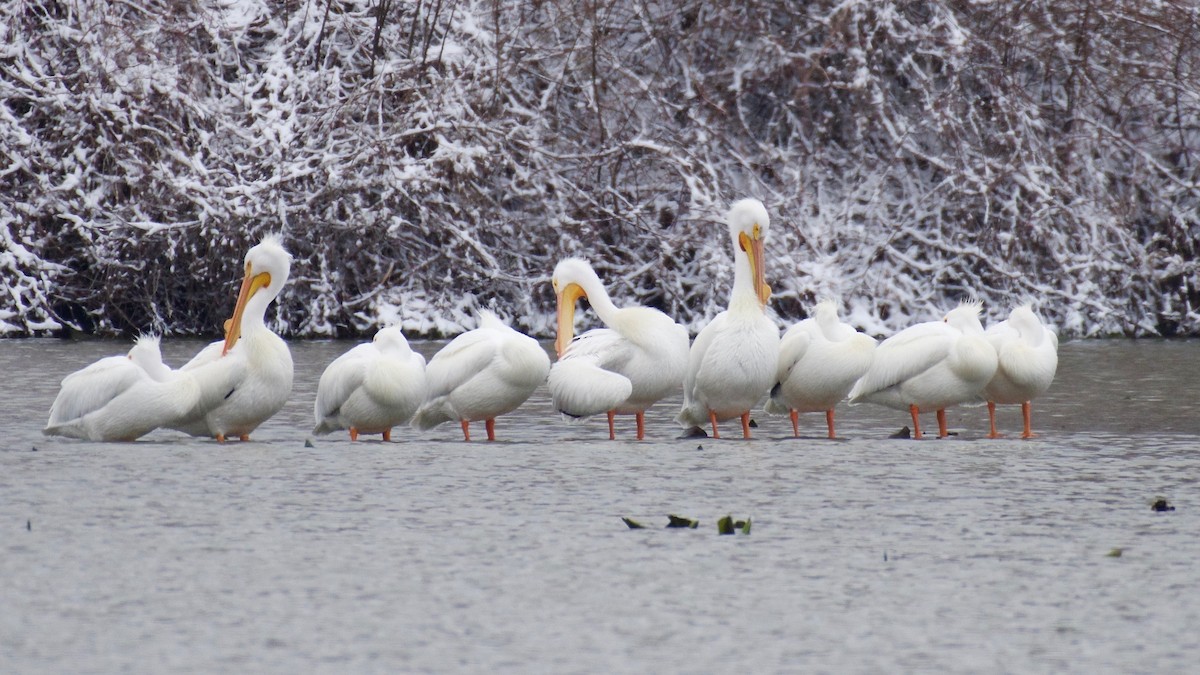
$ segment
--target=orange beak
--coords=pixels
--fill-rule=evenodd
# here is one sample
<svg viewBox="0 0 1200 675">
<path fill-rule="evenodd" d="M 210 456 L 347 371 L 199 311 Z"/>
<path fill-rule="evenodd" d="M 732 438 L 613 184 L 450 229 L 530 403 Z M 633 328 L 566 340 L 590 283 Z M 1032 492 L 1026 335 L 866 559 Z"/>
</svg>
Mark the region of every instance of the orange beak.
<svg viewBox="0 0 1200 675">
<path fill-rule="evenodd" d="M 580 297 L 587 297 L 582 287 L 575 283 L 571 283 L 557 293 L 557 332 L 555 344 L 557 355 L 561 358 L 574 337 L 574 316 L 576 303 Z"/>
<path fill-rule="evenodd" d="M 270 274 L 265 272 L 257 274 L 253 274 L 251 267 L 248 263 L 232 318 L 225 323 L 226 340 L 222 351 L 222 356 L 228 353 L 240 338 L 242 321 L 243 316 L 247 302 L 258 290 L 270 284 L 271 280 Z"/>
<path fill-rule="evenodd" d="M 760 302 L 764 306 L 768 303 L 771 293 L 771 287 L 765 283 L 765 272 L 763 242 L 758 226 L 756 224 L 753 236 L 744 233 L 739 233 L 739 243 L 742 249 L 747 252 L 751 268 L 755 292 Z"/>
</svg>

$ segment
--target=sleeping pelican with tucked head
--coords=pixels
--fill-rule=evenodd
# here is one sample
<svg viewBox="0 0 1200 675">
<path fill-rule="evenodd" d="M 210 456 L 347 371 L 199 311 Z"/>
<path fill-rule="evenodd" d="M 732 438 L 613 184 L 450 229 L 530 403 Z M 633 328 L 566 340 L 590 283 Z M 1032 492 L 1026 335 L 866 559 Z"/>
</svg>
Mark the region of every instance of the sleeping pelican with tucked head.
<svg viewBox="0 0 1200 675">
<path fill-rule="evenodd" d="M 849 393 L 850 403 L 869 402 L 910 412 L 913 424 L 913 438 L 922 438 L 919 422 L 920 410 L 936 410 L 940 439 L 948 435 L 945 408 L 964 403 L 984 403 L 984 389 L 997 369 L 996 351 L 986 338 L 978 317 L 982 306 L 976 302 L 968 302 L 947 313 L 943 320 L 920 323 L 909 327 L 886 339 L 877 346 L 872 365 Z"/>
<path fill-rule="evenodd" d="M 1044 326 L 1029 304 L 1013 307 L 1008 319 L 988 327 L 986 336 L 996 350 L 998 358 L 998 367 L 994 376 L 985 389 L 989 414 L 989 439 L 1002 437 L 996 430 L 995 415 L 995 404 L 1021 404 L 1023 427 L 1022 438 L 1034 438 L 1031 426 L 1031 400 L 1045 392 L 1053 381 L 1056 372 L 1058 339 L 1055 333 Z"/>
<path fill-rule="evenodd" d="M 59 393 L 52 405 L 49 419 L 43 433 L 95 441 L 132 441 L 186 414 L 197 403 L 199 391 L 192 377 L 174 372 L 162 362 L 158 336 L 141 336 L 125 356 L 106 357 L 64 378 Z"/>
<path fill-rule="evenodd" d="M 495 441 L 495 418 L 516 409 L 529 398 L 537 387 L 545 381 L 550 367 L 550 358 L 536 340 L 513 329 L 489 311 L 480 311 L 478 328 L 459 335 L 433 356 L 426 368 L 429 396 L 413 416 L 412 425 L 421 430 L 427 430 L 446 422 L 456 421 L 460 423 L 465 440 L 470 441 L 470 422 L 484 420 L 488 441 Z"/>
<path fill-rule="evenodd" d="M 646 409 L 681 386 L 688 359 L 689 337 L 687 330 L 657 309 L 638 306 L 619 308 L 613 303 L 595 271 L 586 260 L 568 257 L 557 264 L 552 280 L 557 300 L 557 338 L 555 344 L 559 359 L 550 369 L 548 385 L 555 409 L 567 416 L 578 418 L 607 413 L 610 440 L 615 439 L 614 418 L 616 414 L 635 414 L 638 441 L 644 439 Z M 573 338 L 576 302 L 585 298 L 606 327 L 593 329 Z"/>
<path fill-rule="evenodd" d="M 763 246 L 771 220 L 762 202 L 754 199 L 743 199 L 732 205 L 727 217 L 735 264 L 734 281 L 727 310 L 717 315 L 697 336 L 691 347 L 684 383 L 684 404 L 676 419 L 685 429 L 700 428 L 710 423 L 714 438 L 719 438 L 718 421 L 741 417 L 744 438 L 751 438 L 749 411 L 767 396 L 775 380 L 780 342 L 778 327 L 764 312 L 771 292 L 765 281 Z"/>
<path fill-rule="evenodd" d="M 390 441 L 392 427 L 408 423 L 425 399 L 427 391 L 424 357 L 412 350 L 399 326 L 391 326 L 378 331 L 371 342 L 358 345 L 335 359 L 324 371 L 319 381 L 314 409 L 316 424 L 312 433 L 319 435 L 342 429 L 348 429 L 351 441 L 357 441 L 359 434 L 382 434 L 383 441 Z"/>
<path fill-rule="evenodd" d="M 280 236 L 270 235 L 247 252 L 244 262 L 245 273 L 232 318 L 226 324 L 226 339 L 209 345 L 181 369 L 193 375 L 200 386 L 201 399 L 191 412 L 169 426 L 195 436 L 211 436 L 222 442 L 233 436 L 248 441 L 250 433 L 284 406 L 290 394 L 293 381 L 293 363 L 288 345 L 265 325 L 265 312 L 288 281 L 292 256 L 283 248 Z"/>
</svg>

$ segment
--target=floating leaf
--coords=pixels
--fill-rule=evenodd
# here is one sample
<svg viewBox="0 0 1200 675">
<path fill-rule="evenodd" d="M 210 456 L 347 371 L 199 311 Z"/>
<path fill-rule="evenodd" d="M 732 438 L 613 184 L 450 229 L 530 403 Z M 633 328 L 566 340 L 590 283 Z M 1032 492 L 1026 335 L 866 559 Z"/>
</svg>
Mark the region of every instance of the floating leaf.
<svg viewBox="0 0 1200 675">
<path fill-rule="evenodd" d="M 645 526 L 629 518 L 621 517 L 622 521 L 626 524 L 629 529 L 645 529 Z"/>
<path fill-rule="evenodd" d="M 700 521 L 692 519 L 678 516 L 671 514 L 673 515 L 668 515 L 669 522 L 666 527 L 671 528 L 690 528 L 694 529 L 698 527 Z"/>
<path fill-rule="evenodd" d="M 1123 551 L 1120 547 L 1111 549 L 1107 554 L 1106 553 L 1107 557 L 1121 557 L 1123 552 Z"/>
<path fill-rule="evenodd" d="M 749 535 L 751 530 L 751 519 L 748 517 L 741 527 L 742 534 Z"/>
<path fill-rule="evenodd" d="M 717 524 L 719 534 L 724 535 L 734 534 L 735 530 L 733 520 L 731 516 L 727 515 L 719 520 Z"/>
<path fill-rule="evenodd" d="M 1157 512 L 1174 511 L 1175 507 L 1169 504 L 1168 500 L 1162 496 L 1154 498 L 1156 499 L 1152 502 L 1152 510 Z"/>
</svg>

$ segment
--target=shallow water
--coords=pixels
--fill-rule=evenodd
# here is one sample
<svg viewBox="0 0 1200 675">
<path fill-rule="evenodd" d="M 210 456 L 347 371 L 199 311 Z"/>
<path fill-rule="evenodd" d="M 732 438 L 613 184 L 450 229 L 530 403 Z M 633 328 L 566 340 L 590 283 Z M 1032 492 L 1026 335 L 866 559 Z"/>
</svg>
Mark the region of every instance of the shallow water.
<svg viewBox="0 0 1200 675">
<path fill-rule="evenodd" d="M 133 444 L 98 444 L 42 437 L 40 431 L 61 377 L 100 357 L 126 351 L 123 342 L 0 341 L 6 396 L 0 470 L 0 672 L 446 672 L 1186 672 L 1200 656 L 1199 562 L 1200 421 L 1194 411 L 1200 368 L 1200 341 L 1093 341 L 1064 343 L 1055 386 L 1034 405 L 1035 440 L 987 440 L 983 408 L 952 409 L 950 440 L 889 440 L 907 416 L 876 407 L 839 408 L 840 441 L 823 440 L 823 415 L 802 416 L 802 439 L 792 439 L 788 421 L 759 414 L 755 440 L 675 440 L 677 399 L 653 409 L 647 442 L 608 441 L 603 420 L 567 425 L 551 413 L 543 389 L 520 411 L 497 421 L 499 443 L 462 443 L 456 425 L 421 433 L 399 428 L 390 444 L 328 436 L 305 448 L 316 382 L 323 366 L 351 345 L 337 342 L 295 342 L 296 387 L 289 405 L 245 443 L 218 444 L 161 430 Z M 718 536 L 714 522 L 726 514 L 753 519 L 750 535 Z M 177 366 L 201 345 L 167 340 L 163 356 Z M 699 529 L 663 530 L 670 512 L 701 520 Z M 1020 431 L 1016 408 L 1001 410 L 1004 430 Z M 1161 494 L 1178 510 L 1156 514 L 1149 503 Z M 648 529 L 627 530 L 621 516 L 639 519 Z M 619 433 L 632 436 L 632 419 L 620 421 Z"/>
</svg>

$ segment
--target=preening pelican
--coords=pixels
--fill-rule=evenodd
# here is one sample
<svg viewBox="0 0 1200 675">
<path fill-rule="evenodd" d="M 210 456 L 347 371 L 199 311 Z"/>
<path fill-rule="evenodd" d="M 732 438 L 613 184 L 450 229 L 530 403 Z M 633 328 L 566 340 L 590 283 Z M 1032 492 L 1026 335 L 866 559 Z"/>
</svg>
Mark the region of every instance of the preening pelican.
<svg viewBox="0 0 1200 675">
<path fill-rule="evenodd" d="M 194 375 L 201 389 L 201 399 L 189 414 L 169 426 L 195 436 L 211 436 L 222 442 L 233 435 L 247 441 L 251 432 L 283 407 L 291 391 L 293 380 L 293 363 L 287 344 L 265 325 L 265 312 L 286 284 L 290 270 L 291 256 L 283 247 L 279 236 L 269 235 L 245 255 L 245 274 L 232 319 L 226 323 L 226 340 L 209 345 L 180 370 Z"/>
<path fill-rule="evenodd" d="M 644 439 L 646 409 L 681 386 L 687 365 L 690 338 L 686 329 L 658 310 L 641 306 L 618 308 L 611 300 L 597 274 L 586 260 L 568 257 L 557 264 L 552 280 L 557 300 L 557 337 L 555 345 L 559 359 L 550 369 L 548 387 L 556 410 L 571 417 L 585 417 L 607 412 L 610 439 L 615 439 L 614 417 L 617 413 L 636 415 L 637 440 Z M 579 298 L 586 298 L 606 328 L 595 328 L 573 338 L 575 307 Z"/>
<path fill-rule="evenodd" d="M 495 440 L 495 417 L 517 409 L 546 378 L 550 367 L 549 357 L 536 340 L 514 330 L 488 311 L 480 311 L 479 328 L 459 335 L 438 352 L 427 364 L 428 398 L 415 414 L 411 424 L 419 429 L 427 430 L 446 422 L 457 421 L 461 424 L 465 440 L 470 441 L 469 422 L 484 420 L 488 440 Z"/>
<path fill-rule="evenodd" d="M 192 377 L 178 374 L 162 363 L 158 336 L 141 336 L 126 356 L 106 357 L 64 378 L 60 391 L 51 407 L 50 416 L 43 434 L 65 436 L 95 441 L 132 441 L 186 414 L 197 403 L 199 391 Z"/>
<path fill-rule="evenodd" d="M 989 327 L 985 335 L 996 350 L 998 357 L 998 367 L 994 376 L 985 389 L 989 414 L 989 438 L 999 438 L 995 421 L 995 404 L 1021 404 L 1023 419 L 1022 439 L 1034 437 L 1031 427 L 1031 400 L 1046 391 L 1052 382 L 1056 373 L 1058 339 L 1054 332 L 1044 326 L 1028 304 L 1012 308 L 1009 318 Z"/>
<path fill-rule="evenodd" d="M 871 367 L 850 392 L 850 403 L 869 402 L 900 410 L 908 410 L 913 418 L 913 438 L 922 438 L 918 416 L 921 409 L 936 409 L 940 437 L 948 436 L 944 408 L 967 402 L 983 403 L 983 390 L 997 369 L 996 351 L 986 338 L 979 320 L 980 303 L 963 303 L 941 320 L 913 325 L 888 338 L 877 346 Z"/>
<path fill-rule="evenodd" d="M 741 417 L 744 438 L 751 438 L 749 422 L 750 411 L 769 393 L 776 375 L 780 341 L 778 327 L 764 313 L 771 289 L 764 281 L 763 245 L 769 226 L 769 216 L 763 204 L 756 199 L 743 199 L 732 205 L 727 217 L 735 261 L 735 276 L 727 310 L 717 315 L 697 336 L 691 347 L 684 383 L 684 405 L 676 420 L 686 429 L 711 424 L 714 438 L 719 438 L 718 421 Z"/>
<path fill-rule="evenodd" d="M 358 345 L 331 362 L 320 377 L 314 408 L 316 423 L 313 433 L 319 435 L 342 429 L 348 429 L 351 440 L 355 441 L 361 433 L 381 433 L 384 441 L 389 441 L 392 427 L 409 422 L 427 394 L 424 357 L 413 351 L 399 327 L 394 326 L 378 330 L 372 342 Z"/>
<path fill-rule="evenodd" d="M 822 301 L 814 307 L 813 316 L 792 326 L 781 339 L 777 378 L 765 411 L 774 414 L 790 414 L 795 437 L 799 437 L 798 412 L 825 412 L 829 439 L 835 438 L 834 410 L 837 403 L 844 399 L 857 380 L 870 369 L 876 344 L 875 340 L 839 320 L 837 306 L 833 301 Z"/>
</svg>

